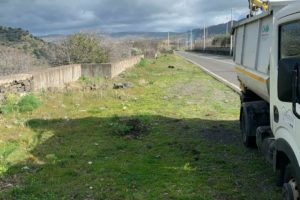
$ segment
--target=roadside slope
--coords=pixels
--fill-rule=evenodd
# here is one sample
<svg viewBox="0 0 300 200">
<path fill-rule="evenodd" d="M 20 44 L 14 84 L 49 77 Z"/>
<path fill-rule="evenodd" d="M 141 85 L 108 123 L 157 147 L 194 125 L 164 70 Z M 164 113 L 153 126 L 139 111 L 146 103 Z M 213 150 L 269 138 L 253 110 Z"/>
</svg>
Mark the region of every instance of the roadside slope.
<svg viewBox="0 0 300 200">
<path fill-rule="evenodd" d="M 156 60 L 149 60 L 112 80 L 94 79 L 83 79 L 65 92 L 43 92 L 38 95 L 44 103 L 40 108 L 28 114 L 15 113 L 1 117 L 0 136 L 0 199 L 198 199 L 209 200 L 218 199 L 222 200 L 247 199 L 275 199 L 281 192 L 273 184 L 274 175 L 262 158 L 258 157 L 256 150 L 250 151 L 244 148 L 240 141 L 239 124 L 239 100 L 238 95 L 225 86 L 204 73 L 195 66 L 174 55 L 164 55 Z"/>
</svg>

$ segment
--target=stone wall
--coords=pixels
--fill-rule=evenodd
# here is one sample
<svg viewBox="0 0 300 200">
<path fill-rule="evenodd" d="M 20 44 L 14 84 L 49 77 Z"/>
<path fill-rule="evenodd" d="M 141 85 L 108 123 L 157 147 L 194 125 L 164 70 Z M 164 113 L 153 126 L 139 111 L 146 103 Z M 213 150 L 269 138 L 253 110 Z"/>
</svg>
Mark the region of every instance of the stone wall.
<svg viewBox="0 0 300 200">
<path fill-rule="evenodd" d="M 26 93 L 32 91 L 33 87 L 33 76 L 30 74 L 17 74 L 19 75 L 14 75 L 3 77 L 0 78 L 0 102 L 3 101 L 4 97 L 6 93 Z"/>
</svg>

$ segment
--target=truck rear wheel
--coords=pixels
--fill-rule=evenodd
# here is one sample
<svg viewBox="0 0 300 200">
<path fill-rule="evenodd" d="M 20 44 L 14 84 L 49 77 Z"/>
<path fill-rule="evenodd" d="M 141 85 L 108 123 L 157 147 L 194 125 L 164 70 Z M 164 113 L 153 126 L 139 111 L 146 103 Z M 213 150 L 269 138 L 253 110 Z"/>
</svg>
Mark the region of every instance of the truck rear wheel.
<svg viewBox="0 0 300 200">
<path fill-rule="evenodd" d="M 246 110 L 244 109 L 242 109 L 241 112 L 241 124 L 242 140 L 244 145 L 249 148 L 255 146 L 255 137 L 251 136 L 250 135 L 250 118 L 249 118 Z"/>
<path fill-rule="evenodd" d="M 288 164 L 285 169 L 284 178 L 283 192 L 282 192 L 284 200 L 299 200 L 300 198 L 299 194 L 298 185 L 295 179 L 295 172 L 293 166 L 290 164 Z"/>
</svg>

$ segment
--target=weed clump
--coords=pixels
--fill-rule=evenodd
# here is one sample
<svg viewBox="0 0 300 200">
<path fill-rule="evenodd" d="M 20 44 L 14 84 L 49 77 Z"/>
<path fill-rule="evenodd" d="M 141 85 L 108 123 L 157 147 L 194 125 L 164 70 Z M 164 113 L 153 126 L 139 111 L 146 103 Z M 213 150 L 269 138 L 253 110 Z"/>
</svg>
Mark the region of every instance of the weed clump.
<svg viewBox="0 0 300 200">
<path fill-rule="evenodd" d="M 0 113 L 3 114 L 8 114 L 14 112 L 19 112 L 21 113 L 30 112 L 38 108 L 42 103 L 38 98 L 31 94 L 23 96 L 24 97 L 18 97 L 17 95 L 11 94 L 7 94 L 4 102 L 0 107 Z"/>
<path fill-rule="evenodd" d="M 28 95 L 21 97 L 21 99 L 19 101 L 17 105 L 18 107 L 19 112 L 23 113 L 24 112 L 30 112 L 38 108 L 42 103 L 38 98 L 33 95 Z"/>
<path fill-rule="evenodd" d="M 148 60 L 143 58 L 144 59 L 140 59 L 142 60 L 137 64 L 137 67 L 144 67 L 148 64 Z"/>
<path fill-rule="evenodd" d="M 146 119 L 137 117 L 133 118 L 121 118 L 117 116 L 116 116 L 112 119 L 112 123 L 110 124 L 112 129 L 112 133 L 115 135 L 123 137 L 137 139 L 141 136 L 147 132 L 148 128 L 145 124 L 146 124 Z"/>
</svg>

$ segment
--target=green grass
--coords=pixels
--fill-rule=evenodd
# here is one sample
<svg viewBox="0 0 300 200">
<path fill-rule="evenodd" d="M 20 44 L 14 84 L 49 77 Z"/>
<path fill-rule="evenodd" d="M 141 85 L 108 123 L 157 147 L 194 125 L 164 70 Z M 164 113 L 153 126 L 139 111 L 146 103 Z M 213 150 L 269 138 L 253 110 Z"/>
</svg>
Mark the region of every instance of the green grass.
<svg viewBox="0 0 300 200">
<path fill-rule="evenodd" d="M 0 113 L 5 115 L 13 112 L 19 112 L 21 113 L 30 112 L 38 108 L 42 103 L 37 97 L 31 94 L 26 95 L 21 97 L 19 97 L 13 94 L 8 94 L 7 96 L 6 94 L 6 99 L 4 103 L 0 106 Z"/>
<path fill-rule="evenodd" d="M 37 95 L 43 102 L 42 106 L 30 113 L 13 112 L 1 118 L 0 123 L 0 199 L 151 199 L 193 199 L 202 200 L 223 199 L 227 200 L 242 199 L 280 199 L 280 190 L 274 184 L 275 178 L 270 167 L 259 155 L 256 149 L 249 150 L 243 147 L 240 140 L 239 125 L 239 96 L 229 89 L 202 72 L 195 66 L 173 55 L 160 56 L 155 62 L 150 61 L 143 67 L 135 67 L 114 80 L 103 80 L 101 87 L 95 91 L 82 91 L 49 93 L 45 92 Z M 135 86 L 125 90 L 113 90 L 113 84 L 129 82 Z M 168 69 L 171 64 L 175 69 Z"/>
<path fill-rule="evenodd" d="M 143 67 L 147 66 L 148 62 L 148 60 L 144 58 L 142 59 L 141 60 L 137 65 L 137 67 Z"/>
</svg>

